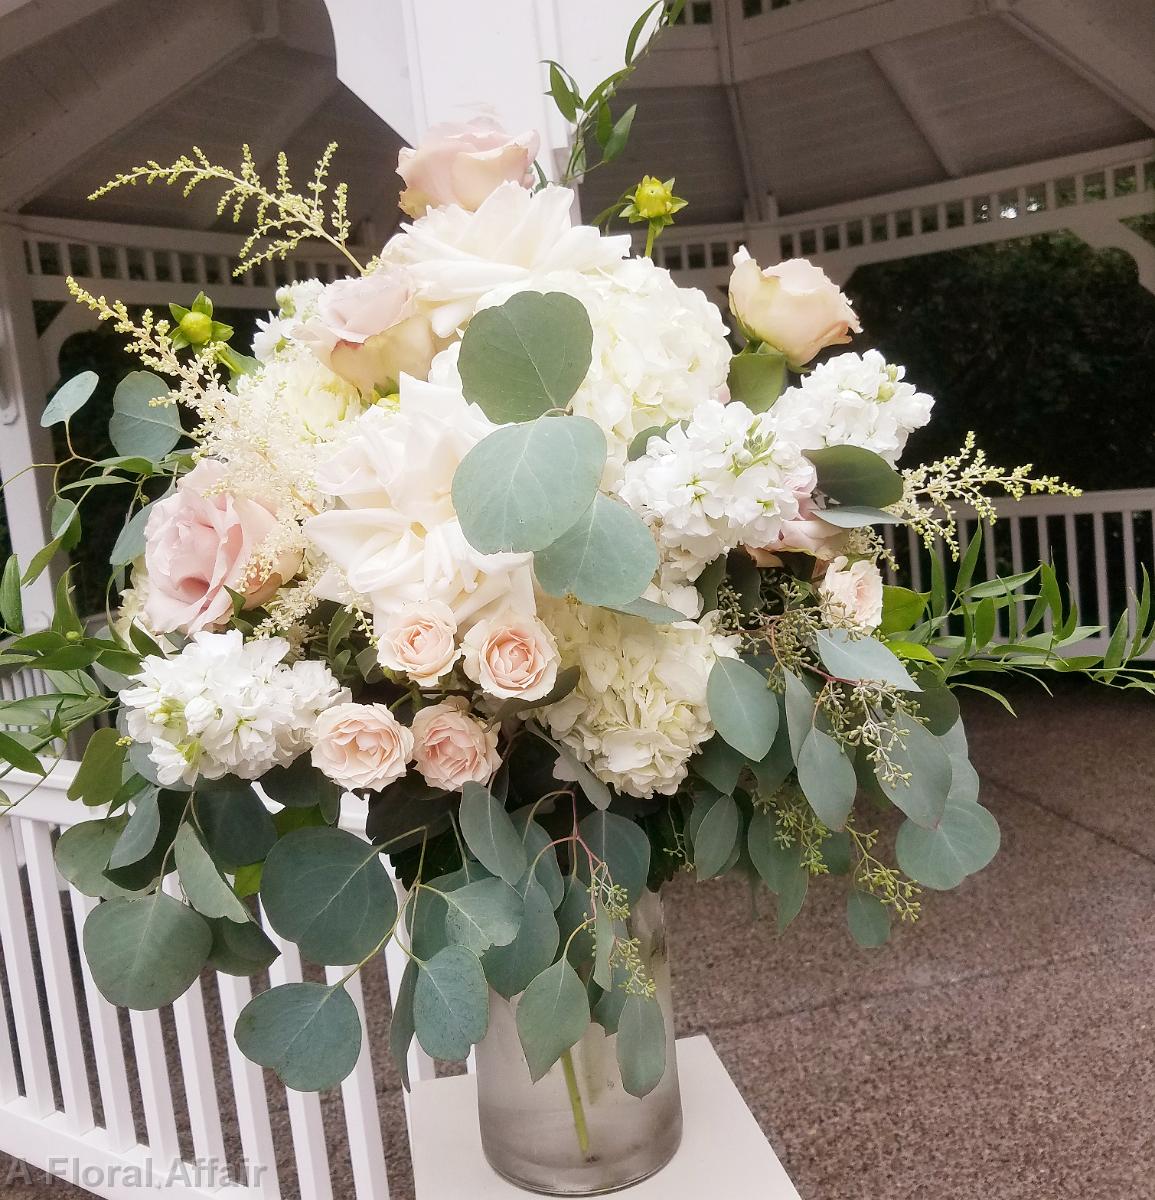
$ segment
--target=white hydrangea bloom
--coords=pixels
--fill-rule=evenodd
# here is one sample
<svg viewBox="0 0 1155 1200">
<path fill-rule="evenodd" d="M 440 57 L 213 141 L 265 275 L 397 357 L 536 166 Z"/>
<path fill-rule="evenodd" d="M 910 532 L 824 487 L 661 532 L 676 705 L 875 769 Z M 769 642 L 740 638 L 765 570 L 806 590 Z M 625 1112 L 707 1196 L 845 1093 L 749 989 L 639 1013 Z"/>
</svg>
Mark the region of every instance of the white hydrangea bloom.
<svg viewBox="0 0 1155 1200">
<path fill-rule="evenodd" d="M 586 272 L 612 268 L 630 253 L 629 235 L 603 237 L 596 228 L 572 224 L 573 192 L 553 185 L 533 193 L 516 183 L 505 183 L 493 191 L 474 213 L 454 205 L 433 209 L 388 242 L 380 256 L 385 263 L 406 266 L 415 281 L 422 310 L 428 312 L 435 334 L 448 338 L 470 319 L 483 296 L 501 286 L 512 290 L 539 285 L 546 276 L 563 271 Z"/>
<path fill-rule="evenodd" d="M 788 388 L 773 406 L 774 419 L 779 428 L 804 449 L 816 449 L 844 443 L 874 451 L 893 466 L 901 455 L 911 432 L 928 424 L 934 399 L 904 380 L 905 367 L 888 364 L 881 352 L 871 349 L 862 354 L 846 353 L 833 357 L 802 378 L 800 386 Z"/>
<path fill-rule="evenodd" d="M 593 331 L 592 361 L 588 374 L 572 400 L 572 412 L 593 420 L 607 433 L 609 468 L 607 483 L 612 485 L 619 478 L 631 440 L 645 429 L 690 417 L 698 406 L 716 398 L 726 383 L 732 353 L 726 338 L 726 328 L 716 306 L 698 289 L 678 287 L 667 271 L 646 258 L 634 258 L 599 272 L 565 271 L 490 292 L 479 305 L 479 309 L 503 303 L 515 292 L 533 289 L 568 293 L 586 307 Z"/>
<path fill-rule="evenodd" d="M 688 424 L 676 426 L 663 438 L 651 438 L 646 454 L 627 465 L 619 495 L 655 529 L 669 580 L 693 580 L 709 562 L 738 545 L 763 546 L 775 543 L 784 523 L 797 518 L 801 502 L 814 491 L 816 470 L 794 442 L 778 434 L 770 414 L 754 414 L 742 403 L 700 405 Z"/>
<path fill-rule="evenodd" d="M 475 405 L 467 404 L 457 387 L 403 377 L 397 407 L 375 406 L 346 427 L 316 474 L 318 492 L 334 505 L 306 521 L 305 532 L 313 545 L 336 569 L 318 584 L 317 594 L 340 601 L 365 599 L 380 624 L 409 604 L 436 600 L 447 606 L 462 632 L 483 616 L 508 608 L 532 616 L 534 605 L 531 554 L 480 554 L 465 540 L 452 503 L 452 481 L 458 465 L 471 448 L 496 428 Z M 433 373 L 440 379 L 445 372 L 438 366 Z"/>
<path fill-rule="evenodd" d="M 552 735 L 567 747 L 603 781 L 624 793 L 638 797 L 674 794 L 687 775 L 690 756 L 714 733 L 706 703 L 707 678 L 718 656 L 735 656 L 730 640 L 714 633 L 711 621 L 663 626 L 568 601 L 542 600 L 542 617 L 557 641 L 563 664 L 580 666 L 578 687 L 561 701 L 540 711 Z"/>
<path fill-rule="evenodd" d="M 310 735 L 320 712 L 349 698 L 324 663 L 309 660 L 287 665 L 282 662 L 290 646 L 281 637 L 245 641 L 238 629 L 220 633 L 199 632 L 176 656 L 147 656 L 132 686 L 121 693 L 128 736 L 147 746 L 161 784 L 192 783 L 199 777 L 214 779 L 227 774 L 254 780 L 273 767 L 289 763 L 310 746 Z"/>
</svg>

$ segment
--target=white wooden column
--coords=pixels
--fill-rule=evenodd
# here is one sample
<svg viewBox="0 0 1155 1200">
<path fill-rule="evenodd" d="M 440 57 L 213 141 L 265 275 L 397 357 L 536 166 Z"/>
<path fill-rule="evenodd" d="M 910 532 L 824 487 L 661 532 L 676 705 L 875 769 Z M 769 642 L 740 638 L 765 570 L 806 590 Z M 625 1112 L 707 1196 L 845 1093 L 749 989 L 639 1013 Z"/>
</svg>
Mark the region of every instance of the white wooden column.
<svg viewBox="0 0 1155 1200">
<path fill-rule="evenodd" d="M 538 129 L 543 139 L 542 167 L 556 172 L 558 158 L 568 153 L 568 128 L 544 93 L 549 81 L 544 59 L 558 60 L 574 75 L 584 92 L 621 66 L 628 31 L 648 0 L 564 0 L 489 0 L 485 3 L 464 3 L 460 0 L 326 0 L 334 31 L 339 79 L 412 145 L 432 123 L 466 120 L 490 112 L 511 132 Z"/>
<path fill-rule="evenodd" d="M 38 425 L 49 382 L 44 377 L 27 274 L 21 230 L 9 224 L 0 223 L 0 478 L 5 483 L 3 497 L 13 547 L 23 569 L 48 539 L 48 511 L 51 497 L 50 472 L 26 470 L 33 463 L 53 462 L 52 440 L 49 432 Z M 30 628 L 48 623 L 52 609 L 52 582 L 47 572 L 25 590 L 26 623 Z"/>
</svg>

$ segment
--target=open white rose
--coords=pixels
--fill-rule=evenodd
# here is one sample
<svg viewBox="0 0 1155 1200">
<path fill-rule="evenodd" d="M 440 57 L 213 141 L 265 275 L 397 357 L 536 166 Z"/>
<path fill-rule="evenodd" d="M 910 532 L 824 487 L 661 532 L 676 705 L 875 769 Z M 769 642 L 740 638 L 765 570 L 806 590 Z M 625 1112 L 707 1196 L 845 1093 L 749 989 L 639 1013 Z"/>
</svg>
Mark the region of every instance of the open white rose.
<svg viewBox="0 0 1155 1200">
<path fill-rule="evenodd" d="M 413 754 L 414 740 L 412 732 L 400 723 L 385 705 L 345 703 L 329 708 L 319 715 L 315 728 L 311 762 L 328 777 L 346 789 L 380 789 L 405 775 L 406 765 Z"/>
<path fill-rule="evenodd" d="M 367 275 L 338 280 L 326 286 L 317 301 L 314 316 L 289 328 L 294 339 L 310 348 L 323 364 L 370 396 L 376 389 L 386 392 L 394 391 L 402 373 L 423 379 L 438 348 L 428 318 L 416 309 L 414 283 L 406 270 L 386 266 Z"/>
<path fill-rule="evenodd" d="M 464 638 L 464 672 L 489 695 L 502 699 L 518 698 L 528 702 L 540 699 L 549 694 L 556 680 L 559 656 L 554 637 L 542 622 L 534 617 L 509 615 L 477 622 Z"/>
<path fill-rule="evenodd" d="M 397 170 L 406 186 L 399 199 L 401 210 L 413 217 L 420 217 L 429 209 L 453 204 L 474 212 L 501 183 L 510 182 L 529 188 L 534 182 L 532 166 L 541 144 L 536 130 L 510 136 L 492 117 L 480 116 L 466 123 L 444 123 L 431 126 L 417 147 L 400 149 Z"/>
<path fill-rule="evenodd" d="M 450 670 L 460 654 L 455 638 L 457 622 L 451 609 L 440 601 L 431 600 L 407 604 L 385 618 L 378 643 L 378 661 L 387 669 L 403 673 L 420 686 L 430 686 Z"/>
<path fill-rule="evenodd" d="M 876 629 L 882 623 L 883 583 L 881 574 L 874 563 L 864 560 L 850 564 L 845 556 L 838 556 L 831 563 L 819 587 L 822 604 L 831 615 L 868 631 Z"/>
<path fill-rule="evenodd" d="M 861 332 L 861 326 L 847 298 L 822 270 L 805 259 L 793 259 L 762 269 L 744 247 L 740 247 L 733 259 L 734 267 L 729 286 L 730 309 L 748 337 L 764 342 L 782 353 L 790 365 L 797 368 L 809 363 L 824 347 L 850 342 L 850 332 Z"/>
<path fill-rule="evenodd" d="M 497 749 L 498 732 L 469 714 L 468 701 L 455 695 L 438 704 L 419 710 L 414 716 L 411 729 L 414 739 L 414 758 L 417 769 L 430 786 L 451 791 L 460 790 L 466 782 L 488 783 L 502 762 Z"/>
</svg>

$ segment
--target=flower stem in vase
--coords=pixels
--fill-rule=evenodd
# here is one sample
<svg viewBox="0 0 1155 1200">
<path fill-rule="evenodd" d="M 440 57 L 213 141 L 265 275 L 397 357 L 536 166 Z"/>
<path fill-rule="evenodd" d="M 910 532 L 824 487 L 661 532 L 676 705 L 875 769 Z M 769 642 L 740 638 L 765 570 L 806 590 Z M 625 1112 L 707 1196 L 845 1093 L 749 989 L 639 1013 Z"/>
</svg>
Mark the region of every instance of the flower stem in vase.
<svg viewBox="0 0 1155 1200">
<path fill-rule="evenodd" d="M 583 1103 L 576 1076 L 571 1050 L 567 1050 L 561 1055 L 561 1061 L 571 1107 L 579 1148 L 583 1155 L 588 1155 L 590 1151 L 590 1141 Z"/>
</svg>

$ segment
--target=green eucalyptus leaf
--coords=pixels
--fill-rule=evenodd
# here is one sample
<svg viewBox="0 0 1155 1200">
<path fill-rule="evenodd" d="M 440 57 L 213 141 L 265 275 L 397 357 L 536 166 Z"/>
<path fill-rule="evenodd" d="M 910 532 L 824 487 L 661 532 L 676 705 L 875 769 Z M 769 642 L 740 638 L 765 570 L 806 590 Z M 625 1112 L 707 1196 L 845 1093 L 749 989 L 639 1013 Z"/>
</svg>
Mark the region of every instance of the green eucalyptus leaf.
<svg viewBox="0 0 1155 1200">
<path fill-rule="evenodd" d="M 656 999 L 631 994 L 626 998 L 618 1019 L 617 1059 L 624 1089 L 630 1095 L 641 1098 L 649 1094 L 660 1082 L 665 1072 L 668 1040 L 665 1018 L 661 1007 Z"/>
<path fill-rule="evenodd" d="M 876 453 L 859 447 L 847 445 L 834 445 L 823 449 L 807 451 L 806 455 L 816 467 L 819 489 L 838 504 L 884 508 L 901 500 L 903 493 L 902 477 Z"/>
<path fill-rule="evenodd" d="M 949 799 L 936 828 L 927 829 L 908 819 L 900 828 L 894 845 L 899 867 L 918 882 L 935 890 L 949 890 L 957 886 L 968 876 L 984 868 L 998 851 L 1001 838 L 998 823 L 989 811 L 975 802 Z"/>
<path fill-rule="evenodd" d="M 851 761 L 835 739 L 815 726 L 810 731 L 802 745 L 797 764 L 799 786 L 816 815 L 829 829 L 836 830 L 842 828 L 853 806 L 857 788 L 855 772 Z"/>
<path fill-rule="evenodd" d="M 534 572 L 541 587 L 549 594 L 560 597 L 571 595 L 588 605 L 618 606 L 637 600 L 649 585 L 658 566 L 658 550 L 652 534 L 640 517 L 622 503 L 599 493 L 593 503 L 574 525 L 549 546 L 534 555 Z"/>
<path fill-rule="evenodd" d="M 322 825 L 298 829 L 281 838 L 269 853 L 262 873 L 261 898 L 270 923 L 281 936 L 297 943 L 303 956 L 316 964 L 355 964 L 372 952 L 387 936 L 397 916 L 397 894 L 376 848 L 348 832 Z"/>
<path fill-rule="evenodd" d="M 887 908 L 875 895 L 852 888 L 847 898 L 847 919 L 850 931 L 855 941 L 861 946 L 868 948 L 880 947 L 888 941 L 891 927 L 890 916 Z"/>
<path fill-rule="evenodd" d="M 165 790 L 159 791 L 150 785 L 147 790 L 137 794 L 134 802 L 138 813 L 142 807 L 150 811 L 142 820 L 144 833 L 154 837 L 152 846 L 141 859 L 119 866 L 111 862 L 105 873 L 114 884 L 128 892 L 139 892 L 147 890 L 154 885 L 163 865 L 167 873 L 175 869 L 170 850 L 186 811 L 187 795 Z M 150 834 L 151 809 L 155 806 L 159 811 L 159 831 L 154 835 Z M 121 839 L 127 835 L 132 822 L 132 817 Z"/>
<path fill-rule="evenodd" d="M 45 428 L 67 420 L 88 402 L 99 383 L 99 377 L 95 372 L 85 371 L 64 382 L 56 391 L 45 407 L 40 419 L 40 425 Z"/>
<path fill-rule="evenodd" d="M 90 912 L 83 930 L 84 950 L 95 984 L 106 1000 L 113 1005 L 139 1010 L 157 1009 L 173 1002 L 194 983 L 207 960 L 213 942 L 210 927 L 197 913 L 162 891 L 144 898 L 117 898 L 103 902 Z"/>
<path fill-rule="evenodd" d="M 411 1091 L 408 1056 L 409 1049 L 415 1034 L 415 1025 L 413 1007 L 415 990 L 419 968 L 416 962 L 410 958 L 406 963 L 396 997 L 393 1001 L 389 1035 L 389 1046 L 390 1054 L 399 1073 L 406 1091 Z"/>
<path fill-rule="evenodd" d="M 780 933 L 785 929 L 801 909 L 808 887 L 809 874 L 802 864 L 801 850 L 796 844 L 785 845 L 779 840 L 775 818 L 765 809 L 755 809 L 748 830 L 747 844 L 750 857 L 758 874 L 771 892 L 778 897 L 778 927 Z"/>
<path fill-rule="evenodd" d="M 606 439 L 600 428 L 588 418 L 569 416 L 544 416 L 531 423 L 514 425 L 496 430 L 471 449 L 459 465 L 453 479 L 452 500 L 465 537 L 481 553 L 540 551 L 548 546 L 574 526 L 595 499 L 606 458 Z"/>
<path fill-rule="evenodd" d="M 586 309 L 577 299 L 563 293 L 518 292 L 501 305 L 481 310 L 472 319 L 461 341 L 459 367 L 465 399 L 478 404 L 492 421 L 499 423 L 532 421 L 552 410 L 564 410 L 588 373 L 594 335 Z"/>
<path fill-rule="evenodd" d="M 529 884 L 529 870 L 533 869 L 535 882 L 543 888 L 549 898 L 552 910 L 561 902 L 564 891 L 564 882 L 551 836 L 540 823 L 529 818 L 532 811 L 531 806 L 514 814 L 512 818 L 525 846 L 530 866 L 517 885 L 517 890 L 524 896 L 527 892 Z"/>
<path fill-rule="evenodd" d="M 161 818 L 157 792 L 147 790 L 138 797 L 132 814 L 120 838 L 111 853 L 108 866 L 112 868 L 121 868 L 140 862 L 154 849 L 161 831 Z"/>
<path fill-rule="evenodd" d="M 140 456 L 156 461 L 172 450 L 183 433 L 176 405 L 151 403 L 168 395 L 171 389 L 167 383 L 156 375 L 146 371 L 134 371 L 125 376 L 117 387 L 113 399 L 113 413 L 109 425 L 110 438 L 117 453 L 123 456 Z"/>
<path fill-rule="evenodd" d="M 147 524 L 152 514 L 152 505 L 145 505 L 129 518 L 120 531 L 113 546 L 110 556 L 110 564 L 114 567 L 123 567 L 131 563 L 145 553 L 145 536 Z"/>
<path fill-rule="evenodd" d="M 55 849 L 56 866 L 62 876 L 81 894 L 99 899 L 112 899 L 130 894 L 104 876 L 112 851 L 120 837 L 129 817 L 122 813 L 108 818 L 83 821 L 65 830 L 60 836 Z"/>
<path fill-rule="evenodd" d="M 716 734 L 702 746 L 700 751 L 690 762 L 695 773 L 722 793 L 732 795 L 746 762 L 746 758 Z"/>
<path fill-rule="evenodd" d="M 0 622 L 11 633 L 21 635 L 24 631 L 24 620 L 20 581 L 20 571 L 18 559 L 15 555 L 10 555 L 6 561 L 0 579 Z"/>
<path fill-rule="evenodd" d="M 721 873 L 729 862 L 739 838 L 741 827 L 741 819 L 737 804 L 730 795 L 719 794 L 696 801 L 695 808 L 702 813 L 694 823 L 693 848 L 693 859 L 698 878 L 702 880 L 711 878 Z"/>
<path fill-rule="evenodd" d="M 506 946 L 516 938 L 524 914 L 524 904 L 518 892 L 506 882 L 497 878 L 486 878 L 446 892 L 443 898 L 447 906 L 446 927 L 450 940 L 471 950 L 479 955 L 493 946 Z"/>
<path fill-rule="evenodd" d="M 752 760 L 761 760 L 771 748 L 778 726 L 780 712 L 777 700 L 768 687 L 766 677 L 759 671 L 738 659 L 718 658 L 712 669 L 707 684 L 707 705 L 717 733 L 731 746 Z"/>
<path fill-rule="evenodd" d="M 225 870 L 232 871 L 264 859 L 276 841 L 277 833 L 273 819 L 249 781 L 227 777 L 214 781 L 201 781 L 198 785 L 195 803 L 196 818 L 206 844 L 216 862 Z"/>
<path fill-rule="evenodd" d="M 272 768 L 259 779 L 259 786 L 272 801 L 290 808 L 310 808 L 340 799 L 341 788 L 312 765 L 309 755 L 303 754 L 285 766 Z"/>
<path fill-rule="evenodd" d="M 898 725 L 902 744 L 897 744 L 889 755 L 900 772 L 908 777 L 887 781 L 876 768 L 878 784 L 889 800 L 916 824 L 932 830 L 936 827 L 943 815 L 951 785 L 953 773 L 949 756 L 936 737 L 917 721 L 899 718 Z"/>
<path fill-rule="evenodd" d="M 776 351 L 741 352 L 732 358 L 728 378 L 728 384 L 732 398 L 744 404 L 753 412 L 761 413 L 770 409 L 780 396 L 787 383 L 787 364 L 784 356 Z"/>
<path fill-rule="evenodd" d="M 249 919 L 249 912 L 237 897 L 216 866 L 191 825 L 183 824 L 178 831 L 174 843 L 174 856 L 179 880 L 190 905 L 203 916 L 210 918 L 224 918 L 234 922 L 243 923 Z"/>
<path fill-rule="evenodd" d="M 284 1085 L 297 1091 L 321 1091 L 337 1085 L 353 1071 L 360 1053 L 363 1027 L 355 1004 L 344 988 L 307 982 L 279 985 L 257 996 L 245 1006 L 237 1020 L 235 1034 L 237 1045 L 250 1060 L 273 1070 Z"/>
<path fill-rule="evenodd" d="M 664 625 L 688 620 L 686 614 L 676 609 L 642 598 L 638 598 L 626 604 L 602 606 L 624 615 L 638 617 L 655 624 Z"/>
<path fill-rule="evenodd" d="M 481 785 L 471 782 L 464 785 L 458 819 L 462 835 L 470 851 L 486 868 L 509 884 L 516 884 L 526 872 L 528 864 L 525 846 L 509 815 L 488 789 Z"/>
<path fill-rule="evenodd" d="M 606 864 L 612 882 L 625 889 L 630 904 L 635 903 L 645 889 L 650 863 L 650 845 L 648 837 L 637 823 L 618 814 L 606 811 L 597 811 L 587 815 L 579 824 L 579 832 L 594 856 Z M 583 856 L 579 865 L 579 875 L 589 884 L 589 863 Z"/>
<path fill-rule="evenodd" d="M 544 1077 L 561 1056 L 581 1039 L 590 1023 L 590 1009 L 587 991 L 573 967 L 563 959 L 545 969 L 528 985 L 517 1007 L 516 1020 L 519 1037 L 532 1080 L 536 1082 Z"/>
<path fill-rule="evenodd" d="M 916 692 L 921 690 L 896 655 L 883 644 L 871 637 L 852 638 L 844 629 L 820 630 L 817 634 L 817 645 L 819 656 L 828 670 L 838 678 L 856 681 L 865 680 L 889 684 L 901 690 Z"/>
<path fill-rule="evenodd" d="M 242 922 L 219 918 L 209 920 L 213 939 L 208 964 L 213 970 L 240 977 L 251 977 L 268 968 L 281 952 L 260 927 L 248 918 Z"/>
<path fill-rule="evenodd" d="M 523 894 L 523 915 L 516 937 L 507 945 L 493 946 L 481 957 L 485 973 L 491 987 L 507 999 L 521 993 L 537 975 L 552 963 L 560 945 L 560 934 L 552 899 L 536 878 L 527 881 Z"/>
<path fill-rule="evenodd" d="M 414 1022 L 418 1041 L 427 1054 L 446 1061 L 461 1061 L 468 1057 L 470 1049 L 486 1035 L 489 1022 L 489 990 L 480 961 L 475 954 L 461 946 L 451 945 L 442 949 L 429 960 L 421 963 L 414 993 Z"/>
<path fill-rule="evenodd" d="M 851 529 L 874 525 L 893 525 L 902 523 L 903 518 L 881 509 L 867 505 L 847 505 L 829 506 L 816 514 L 823 521 L 838 528 Z"/>
</svg>

